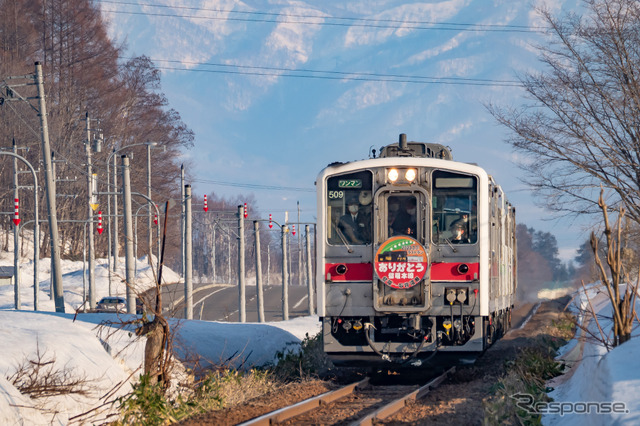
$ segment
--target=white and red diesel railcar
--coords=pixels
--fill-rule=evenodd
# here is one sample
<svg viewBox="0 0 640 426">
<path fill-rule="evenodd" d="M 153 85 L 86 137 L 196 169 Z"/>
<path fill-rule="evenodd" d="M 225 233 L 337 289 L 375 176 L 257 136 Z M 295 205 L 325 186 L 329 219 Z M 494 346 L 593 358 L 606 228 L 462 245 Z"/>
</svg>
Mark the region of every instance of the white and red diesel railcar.
<svg viewBox="0 0 640 426">
<path fill-rule="evenodd" d="M 449 149 L 439 144 L 407 142 L 403 133 L 398 143 L 381 148 L 379 157 L 347 163 L 333 163 L 323 170 L 317 178 L 318 232 L 317 279 L 318 311 L 322 322 L 324 350 L 335 362 L 391 360 L 416 362 L 435 353 L 457 355 L 482 352 L 509 328 L 517 283 L 516 268 L 515 208 L 508 203 L 501 187 L 478 165 L 453 162 Z"/>
</svg>

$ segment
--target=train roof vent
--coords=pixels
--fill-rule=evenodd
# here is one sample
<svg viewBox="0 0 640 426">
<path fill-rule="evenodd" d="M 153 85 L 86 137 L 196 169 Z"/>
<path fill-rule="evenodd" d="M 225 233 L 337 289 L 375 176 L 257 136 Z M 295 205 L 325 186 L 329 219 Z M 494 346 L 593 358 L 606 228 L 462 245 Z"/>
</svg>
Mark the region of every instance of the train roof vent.
<svg viewBox="0 0 640 426">
<path fill-rule="evenodd" d="M 400 134 L 399 141 L 397 144 L 391 144 L 381 148 L 379 157 L 412 157 L 435 158 L 439 159 L 452 160 L 450 148 L 440 144 L 419 142 L 407 142 L 405 134 Z"/>
</svg>

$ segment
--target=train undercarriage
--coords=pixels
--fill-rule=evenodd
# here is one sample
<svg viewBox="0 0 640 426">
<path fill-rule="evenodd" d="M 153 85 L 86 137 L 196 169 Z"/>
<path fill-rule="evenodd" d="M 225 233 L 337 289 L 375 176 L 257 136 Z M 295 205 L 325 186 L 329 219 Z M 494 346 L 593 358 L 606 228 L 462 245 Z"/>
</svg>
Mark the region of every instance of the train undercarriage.
<svg viewBox="0 0 640 426">
<path fill-rule="evenodd" d="M 421 366 L 425 359 L 431 359 L 439 353 L 451 358 L 456 355 L 461 358 L 478 355 L 488 348 L 491 344 L 504 335 L 510 327 L 511 315 L 511 307 L 488 317 L 454 314 L 451 308 L 452 315 L 433 316 L 416 314 L 403 315 L 393 314 L 382 316 L 357 316 L 327 317 L 322 319 L 322 325 L 325 350 L 332 361 L 338 365 L 362 364 L 364 358 L 370 361 L 391 362 Z"/>
</svg>

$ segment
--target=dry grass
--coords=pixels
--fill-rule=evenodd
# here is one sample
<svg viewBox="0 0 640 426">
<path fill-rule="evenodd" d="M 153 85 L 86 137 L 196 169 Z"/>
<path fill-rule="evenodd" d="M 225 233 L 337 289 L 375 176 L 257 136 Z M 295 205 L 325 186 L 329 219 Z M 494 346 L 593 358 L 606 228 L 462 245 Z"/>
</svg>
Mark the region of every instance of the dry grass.
<svg viewBox="0 0 640 426">
<path fill-rule="evenodd" d="M 33 399 L 45 398 L 53 396 L 74 394 L 86 396 L 90 395 L 89 380 L 84 376 L 79 376 L 69 366 L 58 367 L 54 356 L 48 356 L 46 352 L 41 352 L 38 344 L 36 352 L 32 358 L 25 358 L 24 361 L 15 368 L 15 372 L 6 378 L 23 394 L 27 394 Z"/>
</svg>

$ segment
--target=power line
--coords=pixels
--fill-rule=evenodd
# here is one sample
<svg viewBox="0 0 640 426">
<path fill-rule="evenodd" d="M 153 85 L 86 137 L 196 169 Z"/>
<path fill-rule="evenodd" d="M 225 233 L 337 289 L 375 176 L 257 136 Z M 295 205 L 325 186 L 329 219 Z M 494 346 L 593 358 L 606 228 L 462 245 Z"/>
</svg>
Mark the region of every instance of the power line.
<svg viewBox="0 0 640 426">
<path fill-rule="evenodd" d="M 412 79 L 411 77 L 403 78 L 395 78 L 393 77 L 385 78 L 350 76 L 340 76 L 300 74 L 286 74 L 274 72 L 262 72 L 221 70 L 207 69 L 195 69 L 171 67 L 162 67 L 158 66 L 157 69 L 164 70 L 226 74 L 265 76 L 287 77 L 336 80 L 369 81 L 390 82 L 424 84 L 470 85 L 475 86 L 490 86 L 513 87 L 521 87 L 520 83 L 515 81 L 510 83 L 506 82 L 502 83 L 489 80 L 485 82 L 479 80 L 477 81 L 461 81 L 437 80 L 429 81 L 421 79 Z"/>
<path fill-rule="evenodd" d="M 142 12 L 115 10 L 102 10 L 107 13 L 151 16 L 158 17 L 170 17 L 196 19 L 234 21 L 238 22 L 283 23 L 328 26 L 374 28 L 385 29 L 401 29 L 463 31 L 541 33 L 547 31 L 551 28 L 501 24 L 479 24 L 406 20 L 345 17 L 335 17 L 331 16 L 275 13 L 254 11 L 242 11 L 226 9 L 212 9 L 181 6 L 158 5 L 144 3 L 118 2 L 106 0 L 96 0 L 96 2 L 118 5 L 129 5 L 160 8 L 234 14 L 266 17 L 263 19 L 231 17 L 186 15 L 165 13 Z M 322 19 L 322 21 L 305 21 L 287 20 L 288 18 L 305 19 Z M 327 22 L 326 19 L 337 21 L 350 21 L 348 22 Z M 269 16 L 274 18 L 265 18 Z"/>
<path fill-rule="evenodd" d="M 285 191 L 306 192 L 316 192 L 314 188 L 291 187 L 268 185 L 252 184 L 248 183 L 228 182 L 215 180 L 199 179 L 193 179 L 193 182 L 198 183 L 206 183 L 223 186 L 237 187 L 254 189 L 263 190 L 281 190 Z"/>
<path fill-rule="evenodd" d="M 218 73 L 223 74 L 233 74 L 263 76 L 273 76 L 341 80 L 378 81 L 430 84 L 467 85 L 488 86 L 521 87 L 521 82 L 514 80 L 501 80 L 457 77 L 437 77 L 413 75 L 389 74 L 362 72 L 352 72 L 319 70 L 286 68 L 259 66 L 237 65 L 217 63 L 198 62 L 151 58 L 152 62 L 180 63 L 182 64 L 228 68 L 237 68 L 237 70 L 198 69 L 163 66 L 157 66 L 157 68 L 163 70 Z"/>
<path fill-rule="evenodd" d="M 231 71 L 219 70 L 198 70 L 182 68 L 158 67 L 159 69 L 225 73 L 270 76 L 279 76 L 334 79 L 384 81 L 423 83 L 460 84 L 513 86 L 521 86 L 521 82 L 514 80 L 502 80 L 456 77 L 437 77 L 414 75 L 388 74 L 365 72 L 351 72 L 324 70 L 300 69 L 277 67 L 255 66 L 230 64 L 186 61 L 151 58 L 153 62 L 177 63 L 181 64 L 227 68 L 236 68 L 242 70 L 253 70 L 276 71 L 278 72 L 268 72 Z M 281 74 L 280 72 L 299 73 L 297 74 Z M 321 74 L 326 75 L 311 75 L 302 73 Z M 122 58 L 125 59 L 134 59 L 132 58 Z"/>
</svg>

